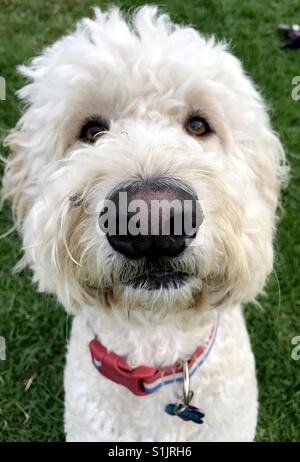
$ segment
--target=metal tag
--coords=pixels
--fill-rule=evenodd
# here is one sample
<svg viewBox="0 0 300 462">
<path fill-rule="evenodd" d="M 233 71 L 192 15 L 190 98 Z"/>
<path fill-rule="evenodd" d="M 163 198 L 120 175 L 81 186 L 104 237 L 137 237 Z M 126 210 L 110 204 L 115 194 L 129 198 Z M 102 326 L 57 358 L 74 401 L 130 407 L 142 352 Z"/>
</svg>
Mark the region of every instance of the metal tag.
<svg viewBox="0 0 300 462">
<path fill-rule="evenodd" d="M 191 421 L 198 424 L 202 424 L 205 415 L 203 411 L 196 407 L 189 404 L 193 397 L 193 393 L 190 389 L 189 370 L 186 360 L 183 364 L 183 398 L 176 403 L 170 403 L 165 407 L 165 411 L 170 415 L 181 417 L 180 418 L 185 421 Z"/>
</svg>

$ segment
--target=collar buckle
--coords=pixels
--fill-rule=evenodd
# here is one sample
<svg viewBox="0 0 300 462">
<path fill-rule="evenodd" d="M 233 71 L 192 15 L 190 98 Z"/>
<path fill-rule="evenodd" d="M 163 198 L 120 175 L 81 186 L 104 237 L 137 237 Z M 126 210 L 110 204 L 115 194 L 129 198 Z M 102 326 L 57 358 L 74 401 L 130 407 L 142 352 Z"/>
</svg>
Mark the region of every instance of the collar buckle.
<svg viewBox="0 0 300 462">
<path fill-rule="evenodd" d="M 126 361 L 113 352 L 108 352 L 106 348 L 95 339 L 93 339 L 89 344 L 93 362 L 98 371 L 105 377 L 128 388 L 133 394 L 140 396 L 148 395 L 149 394 L 144 387 L 144 379 L 152 377 L 157 371 L 157 369 L 152 367 L 140 366 L 134 369 L 130 368 Z"/>
</svg>

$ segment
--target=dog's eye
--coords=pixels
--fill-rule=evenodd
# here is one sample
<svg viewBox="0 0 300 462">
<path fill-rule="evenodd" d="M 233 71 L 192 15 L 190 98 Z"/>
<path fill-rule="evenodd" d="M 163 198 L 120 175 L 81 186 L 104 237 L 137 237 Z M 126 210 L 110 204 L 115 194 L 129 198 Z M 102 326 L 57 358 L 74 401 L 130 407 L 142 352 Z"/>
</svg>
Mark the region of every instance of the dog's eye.
<svg viewBox="0 0 300 462">
<path fill-rule="evenodd" d="M 102 121 L 93 120 L 88 122 L 82 127 L 79 138 L 83 141 L 89 143 L 93 143 L 101 136 L 107 131 L 109 130 L 108 124 Z"/>
<path fill-rule="evenodd" d="M 188 133 L 194 136 L 199 137 L 203 136 L 211 132 L 212 131 L 208 123 L 203 117 L 197 116 L 193 116 L 188 118 L 185 124 L 185 128 Z"/>
</svg>

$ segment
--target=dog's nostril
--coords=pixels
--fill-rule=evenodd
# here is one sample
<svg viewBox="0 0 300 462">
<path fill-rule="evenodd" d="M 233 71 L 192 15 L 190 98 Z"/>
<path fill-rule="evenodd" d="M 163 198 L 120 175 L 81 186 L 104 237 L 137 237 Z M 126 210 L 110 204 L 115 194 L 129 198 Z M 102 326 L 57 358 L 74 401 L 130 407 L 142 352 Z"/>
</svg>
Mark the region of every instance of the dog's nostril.
<svg viewBox="0 0 300 462">
<path fill-rule="evenodd" d="M 203 219 L 203 213 L 196 195 L 189 186 L 177 180 L 162 178 L 157 178 L 150 180 L 134 180 L 125 185 L 121 185 L 108 197 L 105 208 L 100 215 L 100 227 L 104 231 L 111 246 L 118 252 L 131 259 L 145 258 L 175 257 L 181 253 L 195 237 Z"/>
</svg>

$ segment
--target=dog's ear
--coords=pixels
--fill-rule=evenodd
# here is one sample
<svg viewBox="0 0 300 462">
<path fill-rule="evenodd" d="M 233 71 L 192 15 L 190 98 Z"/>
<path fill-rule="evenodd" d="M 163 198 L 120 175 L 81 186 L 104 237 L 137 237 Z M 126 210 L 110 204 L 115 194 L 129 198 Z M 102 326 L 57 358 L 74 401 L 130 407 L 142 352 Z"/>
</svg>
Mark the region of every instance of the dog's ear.
<svg viewBox="0 0 300 462">
<path fill-rule="evenodd" d="M 264 123 L 261 124 L 251 148 L 251 164 L 256 178 L 258 190 L 273 212 L 276 210 L 280 196 L 280 191 L 287 183 L 289 169 L 286 160 L 285 153 L 278 136 L 272 129 L 266 112 L 264 115 Z"/>
<path fill-rule="evenodd" d="M 29 192 L 30 188 L 30 161 L 27 148 L 26 150 L 26 136 L 25 132 L 16 128 L 5 138 L 4 143 L 5 146 L 9 147 L 11 153 L 6 163 L 3 180 L 3 195 L 4 199 L 9 198 L 12 202 L 12 207 L 14 219 L 17 228 L 20 228 L 27 213 L 31 206 L 31 201 Z"/>
<path fill-rule="evenodd" d="M 18 71 L 21 75 L 30 80 L 30 82 L 21 88 L 17 93 L 17 97 L 25 103 L 25 110 L 22 116 L 15 126 L 4 140 L 4 146 L 9 148 L 10 153 L 6 163 L 3 180 L 3 199 L 8 199 L 12 201 L 12 208 L 14 220 L 17 228 L 20 229 L 25 218 L 31 207 L 33 194 L 36 187 L 36 182 L 34 179 L 41 170 L 45 149 L 45 145 L 43 145 L 43 138 L 39 137 L 33 136 L 35 132 L 40 134 L 40 126 L 37 128 L 37 122 L 44 119 L 40 115 L 34 119 L 33 114 L 37 113 L 37 107 L 33 107 L 36 103 L 38 92 L 38 81 L 37 77 L 41 71 L 43 66 L 40 63 L 40 58 L 36 57 L 30 66 L 19 66 Z M 30 129 L 31 125 L 34 125 L 35 129 Z"/>
</svg>

